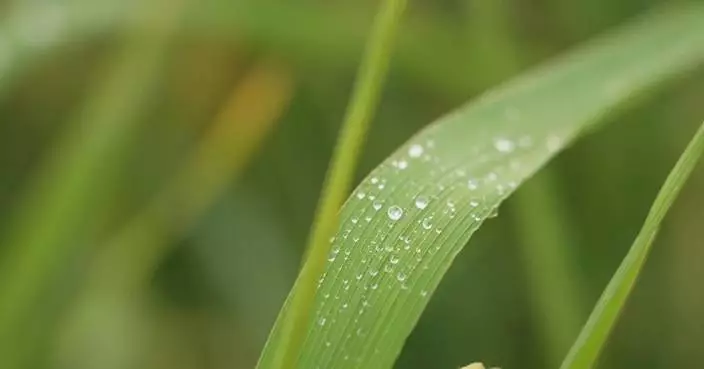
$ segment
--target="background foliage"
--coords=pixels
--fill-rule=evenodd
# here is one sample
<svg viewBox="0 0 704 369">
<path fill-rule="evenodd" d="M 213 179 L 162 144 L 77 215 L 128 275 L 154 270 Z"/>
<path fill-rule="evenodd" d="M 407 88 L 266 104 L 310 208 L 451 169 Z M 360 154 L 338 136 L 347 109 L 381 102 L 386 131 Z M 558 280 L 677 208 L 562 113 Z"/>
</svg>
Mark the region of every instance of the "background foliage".
<svg viewBox="0 0 704 369">
<path fill-rule="evenodd" d="M 24 368 L 252 368 L 295 274 L 361 51 L 377 1 L 235 1 L 165 2 L 77 1 L 0 1 L 0 275 L 8 281 L 32 270 L 14 268 L 15 240 L 50 239 L 51 250 L 61 250 L 40 295 L 27 297 L 28 305 L 9 323 L 19 334 L 0 338 L 7 348 L 10 341 Z M 452 368 L 478 360 L 508 368 L 544 368 L 552 361 L 545 353 L 544 326 L 551 316 L 536 310 L 523 250 L 525 219 L 541 216 L 540 201 L 531 215 L 519 210 L 518 201 L 546 185 L 561 214 L 556 228 L 566 231 L 571 242 L 564 246 L 582 288 L 578 295 L 585 318 L 641 226 L 654 195 L 704 113 L 704 75 L 699 71 L 609 118 L 614 122 L 571 147 L 502 206 L 500 216 L 485 224 L 472 241 L 476 251 L 461 253 L 430 303 L 396 365 L 405 368 Z M 484 90 L 638 14 L 673 1 L 442 0 L 410 2 L 391 67 L 391 73 L 358 173 L 359 180 L 423 125 Z M 604 367 L 635 368 L 691 367 L 704 359 L 704 293 L 699 285 L 702 238 L 703 172 L 697 171 L 663 226 L 646 269 L 605 353 Z M 51 206 L 57 210 L 50 224 L 42 210 Z M 72 177 L 64 168 L 85 168 Z M 93 152 L 84 146 L 94 139 Z"/>
</svg>

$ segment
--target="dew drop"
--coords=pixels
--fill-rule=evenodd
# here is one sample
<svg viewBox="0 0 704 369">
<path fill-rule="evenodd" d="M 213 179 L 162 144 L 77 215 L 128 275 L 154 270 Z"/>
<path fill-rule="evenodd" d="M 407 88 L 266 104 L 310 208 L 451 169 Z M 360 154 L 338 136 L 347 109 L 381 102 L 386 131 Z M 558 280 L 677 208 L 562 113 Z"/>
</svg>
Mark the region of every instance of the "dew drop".
<svg viewBox="0 0 704 369">
<path fill-rule="evenodd" d="M 408 166 L 408 162 L 404 160 L 402 160 L 397 163 L 397 168 L 401 170 L 403 170 L 407 168 Z"/>
<path fill-rule="evenodd" d="M 432 227 L 432 217 L 427 217 L 423 219 L 422 223 L 422 227 L 427 230 L 431 229 Z"/>
<path fill-rule="evenodd" d="M 360 200 L 365 198 L 366 196 L 366 194 L 365 193 L 360 191 L 356 195 L 357 198 L 360 199 Z"/>
<path fill-rule="evenodd" d="M 407 279 L 407 275 L 405 273 L 401 272 L 400 271 L 397 275 L 397 280 L 400 282 L 402 282 L 406 280 Z"/>
<path fill-rule="evenodd" d="M 370 269 L 368 272 L 368 274 L 372 277 L 376 276 L 377 274 L 378 276 L 379 271 L 375 269 Z"/>
<path fill-rule="evenodd" d="M 524 148 L 528 148 L 532 146 L 533 145 L 533 141 L 531 137 L 529 136 L 524 136 L 519 139 L 519 146 L 523 147 Z"/>
<path fill-rule="evenodd" d="M 383 190 L 385 188 L 385 184 L 383 183 L 381 183 L 377 186 L 379 190 Z"/>
<path fill-rule="evenodd" d="M 469 203 L 470 207 L 475 208 L 479 206 L 479 202 L 475 200 L 471 200 Z"/>
<path fill-rule="evenodd" d="M 429 202 L 428 198 L 424 196 L 418 196 L 415 201 L 415 205 L 418 209 L 422 209 L 421 210 L 426 208 Z"/>
<path fill-rule="evenodd" d="M 379 210 L 382 208 L 382 202 L 378 201 L 374 201 L 372 205 L 374 210 L 378 211 Z"/>
<path fill-rule="evenodd" d="M 494 141 L 494 147 L 500 152 L 504 153 L 508 153 L 514 150 L 515 146 L 515 144 L 510 140 L 503 138 L 499 138 Z"/>
<path fill-rule="evenodd" d="M 402 217 L 403 213 L 403 209 L 398 206 L 394 205 L 388 209 L 387 214 L 389 218 L 393 221 L 397 221 L 398 220 Z"/>
<path fill-rule="evenodd" d="M 400 258 L 396 255 L 392 255 L 390 259 L 390 263 L 393 264 L 398 264 L 400 260 Z"/>
<path fill-rule="evenodd" d="M 379 181 L 380 180 L 376 177 L 372 177 L 370 180 L 372 184 L 377 184 Z"/>
<path fill-rule="evenodd" d="M 326 322 L 326 318 L 322 317 L 324 318 L 320 318 L 318 322 L 318 323 L 320 326 L 324 326 Z"/>
<path fill-rule="evenodd" d="M 498 211 L 498 207 L 493 207 L 495 208 L 492 208 L 488 216 L 488 218 L 493 218 L 497 217 L 499 212 Z"/>
<path fill-rule="evenodd" d="M 351 221 L 353 224 L 357 224 L 359 220 L 357 217 L 353 217 L 352 219 L 351 217 Z"/>
<path fill-rule="evenodd" d="M 493 182 L 497 180 L 498 178 L 497 174 L 493 172 L 490 172 L 486 177 L 486 182 Z"/>
<path fill-rule="evenodd" d="M 563 141 L 560 137 L 555 135 L 552 135 L 547 138 L 546 142 L 546 146 L 549 151 L 552 152 L 559 150 L 563 143 Z"/>
<path fill-rule="evenodd" d="M 422 146 L 417 144 L 415 144 L 411 146 L 408 151 L 408 155 L 412 158 L 417 158 L 421 156 L 422 155 L 424 150 Z"/>
<path fill-rule="evenodd" d="M 467 183 L 467 186 L 469 190 L 473 191 L 478 189 L 478 185 L 477 181 L 473 179 L 469 179 Z"/>
</svg>

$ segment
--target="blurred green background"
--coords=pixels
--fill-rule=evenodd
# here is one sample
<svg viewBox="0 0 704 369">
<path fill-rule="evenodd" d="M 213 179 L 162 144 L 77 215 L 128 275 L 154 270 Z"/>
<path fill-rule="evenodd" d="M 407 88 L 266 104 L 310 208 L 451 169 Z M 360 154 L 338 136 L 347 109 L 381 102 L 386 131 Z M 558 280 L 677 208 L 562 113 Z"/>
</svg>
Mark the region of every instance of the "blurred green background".
<svg viewBox="0 0 704 369">
<path fill-rule="evenodd" d="M 295 276 L 319 193 L 377 1 L 253 0 L 4 0 L 0 6 L 0 368 L 166 368 L 252 368 Z M 633 240 L 661 183 L 704 114 L 704 75 L 701 68 L 610 116 L 608 124 L 578 142 L 502 206 L 500 216 L 485 225 L 454 264 L 397 361 L 398 368 L 455 368 L 477 360 L 506 368 L 555 368 L 543 329 L 552 315 L 538 309 L 528 266 L 531 246 L 551 242 L 550 229 L 565 233 L 561 244 L 576 280 L 581 324 Z M 672 0 L 421 0 L 409 2 L 381 105 L 364 151 L 359 179 L 424 125 L 493 86 L 642 13 L 678 3 Z M 704 227 L 704 170 L 697 171 L 666 221 L 645 271 L 606 350 L 602 368 L 695 368 L 704 363 Z M 546 192 L 559 215 L 536 227 Z M 562 327 L 575 337 L 579 327 Z M 538 233 L 526 237 L 526 226 Z"/>
</svg>

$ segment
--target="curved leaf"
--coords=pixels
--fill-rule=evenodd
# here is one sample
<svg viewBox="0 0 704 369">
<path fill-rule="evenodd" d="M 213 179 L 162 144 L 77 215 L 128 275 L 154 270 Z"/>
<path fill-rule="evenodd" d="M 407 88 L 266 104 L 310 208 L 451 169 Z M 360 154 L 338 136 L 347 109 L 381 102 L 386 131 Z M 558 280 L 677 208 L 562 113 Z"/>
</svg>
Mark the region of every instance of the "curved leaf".
<svg viewBox="0 0 704 369">
<path fill-rule="evenodd" d="M 341 210 L 339 231 L 331 241 L 331 251 L 326 271 L 320 278 L 314 313 L 302 352 L 294 366 L 302 368 L 390 368 L 436 287 L 454 259 L 483 221 L 496 214 L 497 208 L 519 185 L 612 108 L 668 77 L 704 61 L 704 6 L 693 5 L 651 16 L 615 34 L 597 41 L 487 94 L 474 103 L 446 116 L 419 133 L 394 153 L 360 184 Z M 259 368 L 268 368 L 280 342 L 280 318 L 264 349 Z M 285 305 L 280 317 L 285 316 L 289 306 Z"/>
</svg>

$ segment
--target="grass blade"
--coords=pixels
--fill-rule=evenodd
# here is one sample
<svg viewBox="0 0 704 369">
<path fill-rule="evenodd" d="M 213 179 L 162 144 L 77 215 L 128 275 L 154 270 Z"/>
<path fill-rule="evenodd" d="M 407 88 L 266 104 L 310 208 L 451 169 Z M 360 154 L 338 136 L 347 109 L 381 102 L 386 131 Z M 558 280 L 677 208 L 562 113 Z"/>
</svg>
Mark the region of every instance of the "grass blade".
<svg viewBox="0 0 704 369">
<path fill-rule="evenodd" d="M 487 94 L 475 102 L 437 121 L 401 147 L 369 175 L 357 188 L 341 210 L 338 231 L 332 241 L 325 272 L 320 276 L 312 312 L 315 316 L 309 323 L 300 355 L 288 364 L 303 368 L 390 368 L 433 292 L 454 259 L 483 221 L 495 214 L 497 206 L 520 184 L 539 169 L 558 152 L 616 106 L 671 76 L 704 62 L 704 5 L 690 5 L 653 15 L 532 72 Z M 262 356 L 260 368 L 270 368 L 272 357 L 285 341 L 281 326 L 294 306 L 289 299 L 282 310 Z M 310 283 L 310 273 L 300 275 L 292 293 Z"/>
<path fill-rule="evenodd" d="M 695 167 L 704 150 L 704 124 L 702 124 L 674 167 L 660 190 L 653 204 L 641 230 L 626 256 L 604 291 L 592 313 L 562 365 L 561 369 L 588 369 L 594 365 L 632 290 L 643 267 L 663 219 L 674 202 L 685 183 Z"/>
<path fill-rule="evenodd" d="M 124 49 L 120 51 L 106 79 L 93 94 L 48 159 L 28 194 L 0 242 L 7 252 L 0 269 L 0 359 L 3 367 L 13 368 L 12 360 L 20 356 L 17 337 L 23 329 L 42 294 L 49 286 L 62 260 L 77 251 L 78 243 L 73 238 L 80 230 L 95 227 L 97 209 L 109 199 L 108 189 L 115 173 L 116 159 L 128 146 L 129 140 L 135 132 L 138 116 L 156 86 L 168 41 L 178 23 L 182 2 L 176 2 L 169 12 L 162 12 L 159 24 L 160 36 L 145 41 L 133 30 L 127 35 Z M 143 10 L 152 11 L 151 4 Z"/>
<path fill-rule="evenodd" d="M 265 349 L 257 368 L 295 368 L 305 336 L 317 290 L 316 281 L 324 269 L 329 246 L 328 239 L 335 231 L 338 223 L 338 212 L 350 189 L 360 150 L 380 96 L 381 86 L 389 67 L 392 45 L 406 2 L 405 0 L 385 0 L 376 17 L 374 27 L 359 71 L 358 76 L 331 164 L 309 239 L 306 259 L 294 289 L 290 297 L 290 307 L 277 322 L 281 324 L 280 333 L 276 341 L 267 343 L 270 350 Z"/>
<path fill-rule="evenodd" d="M 587 309 L 581 309 L 580 293 L 583 289 L 574 269 L 575 260 L 573 252 L 575 237 L 571 231 L 568 216 L 555 173 L 549 168 L 524 186 L 512 200 L 516 214 L 516 235 L 519 240 L 529 293 L 536 324 L 540 327 L 545 348 L 548 367 L 558 366 L 578 333 Z"/>
</svg>

